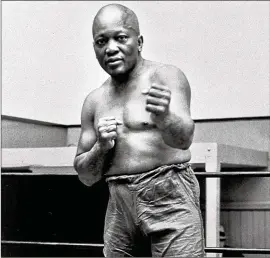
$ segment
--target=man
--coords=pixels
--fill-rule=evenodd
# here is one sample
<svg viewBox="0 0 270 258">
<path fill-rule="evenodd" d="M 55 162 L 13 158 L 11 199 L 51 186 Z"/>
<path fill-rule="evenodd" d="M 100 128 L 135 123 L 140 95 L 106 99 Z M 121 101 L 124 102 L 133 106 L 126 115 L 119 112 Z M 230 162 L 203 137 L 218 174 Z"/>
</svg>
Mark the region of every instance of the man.
<svg viewBox="0 0 270 258">
<path fill-rule="evenodd" d="M 177 68 L 171 65 L 161 64 L 143 59 L 141 53 L 143 45 L 143 38 L 140 34 L 139 24 L 135 13 L 126 7 L 118 4 L 110 4 L 100 9 L 94 18 L 92 30 L 96 57 L 100 65 L 110 76 L 100 87 L 92 91 L 86 98 L 83 105 L 81 117 L 81 131 L 74 166 L 82 183 L 90 187 L 104 176 L 108 183 L 110 194 L 105 221 L 104 234 L 104 253 L 105 257 L 126 256 L 148 256 L 143 251 L 145 246 L 150 248 L 151 256 L 175 256 L 179 257 L 200 256 L 204 254 L 203 241 L 203 229 L 199 205 L 199 186 L 195 176 L 188 163 L 191 157 L 189 149 L 193 139 L 194 123 L 190 115 L 190 86 L 184 74 Z"/>
</svg>

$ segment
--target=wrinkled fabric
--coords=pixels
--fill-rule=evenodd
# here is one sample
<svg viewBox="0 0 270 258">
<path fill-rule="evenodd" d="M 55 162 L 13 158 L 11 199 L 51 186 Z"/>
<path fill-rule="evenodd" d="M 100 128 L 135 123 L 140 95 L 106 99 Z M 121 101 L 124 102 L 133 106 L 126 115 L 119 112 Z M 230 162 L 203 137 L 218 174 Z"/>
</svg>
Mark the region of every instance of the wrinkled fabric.
<svg viewBox="0 0 270 258">
<path fill-rule="evenodd" d="M 204 256 L 204 236 L 203 225 L 200 208 L 200 189 L 199 184 L 193 171 L 189 164 L 180 164 L 166 165 L 145 173 L 137 175 L 133 175 L 111 176 L 106 179 L 108 183 L 110 195 L 106 214 L 104 232 L 104 257 L 150 256 L 159 257 L 200 257 Z"/>
</svg>

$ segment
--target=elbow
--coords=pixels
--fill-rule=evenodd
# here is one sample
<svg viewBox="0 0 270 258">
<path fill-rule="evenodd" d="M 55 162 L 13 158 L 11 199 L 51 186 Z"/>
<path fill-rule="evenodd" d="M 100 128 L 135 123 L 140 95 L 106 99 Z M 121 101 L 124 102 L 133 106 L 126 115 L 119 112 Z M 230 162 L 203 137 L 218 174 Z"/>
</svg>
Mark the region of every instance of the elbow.
<svg viewBox="0 0 270 258">
<path fill-rule="evenodd" d="M 101 180 L 102 176 L 100 175 L 102 174 L 94 173 L 94 168 L 92 172 L 90 171 L 90 167 L 86 167 L 86 165 L 82 162 L 81 158 L 78 158 L 78 155 L 74 160 L 73 166 L 78 175 L 78 178 L 81 183 L 88 187 L 90 187 L 94 184 Z"/>
<path fill-rule="evenodd" d="M 78 178 L 81 183 L 88 187 L 90 187 L 97 183 L 98 182 L 102 179 L 102 174 L 99 173 L 95 174 L 89 172 L 89 171 L 86 171 L 78 173 Z"/>
<path fill-rule="evenodd" d="M 184 150 L 188 150 L 191 145 L 193 141 L 193 140 L 195 125 L 193 121 L 194 120 L 188 119 L 190 120 L 186 121 L 185 126 L 181 132 L 181 134 L 179 131 L 179 135 L 175 137 L 164 137 L 163 139 L 165 143 L 171 147 L 180 149 Z"/>
<path fill-rule="evenodd" d="M 173 138 L 163 137 L 163 140 L 165 144 L 173 148 L 175 148 L 185 150 L 189 149 L 189 148 L 192 143 L 192 139 L 183 139 L 183 137 L 177 138 Z"/>
<path fill-rule="evenodd" d="M 83 172 L 87 169 L 86 165 L 84 161 L 84 157 L 81 153 L 80 155 L 77 155 L 74 160 L 73 165 L 73 166 L 75 170 L 78 174 Z"/>
<path fill-rule="evenodd" d="M 190 149 L 189 148 L 191 145 L 193 141 L 195 126 L 195 124 L 193 120 L 190 120 L 188 125 L 187 125 L 185 134 L 184 134 L 185 136 L 181 139 L 180 143 L 181 141 L 180 148 L 184 150 Z"/>
<path fill-rule="evenodd" d="M 88 172 L 84 171 L 86 170 L 84 169 L 80 166 L 79 166 L 77 161 L 75 159 L 74 164 L 74 168 L 78 175 L 78 178 L 81 183 L 89 187 L 89 186 L 93 185 L 92 184 L 91 180 L 89 180 Z"/>
<path fill-rule="evenodd" d="M 78 172 L 78 178 L 81 183 L 88 187 L 92 186 L 93 185 L 93 181 L 92 183 L 87 177 L 84 176 L 86 175 L 80 174 Z"/>
<path fill-rule="evenodd" d="M 181 149 L 185 150 L 189 149 L 189 148 L 191 145 L 193 141 L 194 134 L 195 128 L 195 124 L 193 120 L 191 118 L 186 128 L 185 136 L 183 140 L 182 141 Z"/>
<path fill-rule="evenodd" d="M 171 147 L 174 148 L 185 150 L 188 150 L 192 143 L 192 139 L 186 139 L 180 138 L 176 139 L 172 139 L 170 140 L 165 138 L 163 139 L 165 143 L 166 144 Z"/>
<path fill-rule="evenodd" d="M 189 139 L 181 141 L 180 145 L 179 143 L 179 148 L 183 150 L 188 150 L 192 143 L 192 139 Z"/>
<path fill-rule="evenodd" d="M 87 186 L 89 185 L 89 184 L 84 174 L 85 174 L 84 169 L 83 170 L 82 166 L 79 161 L 78 156 L 76 156 L 73 163 L 73 166 L 78 175 L 78 178 L 80 182 Z"/>
<path fill-rule="evenodd" d="M 78 156 L 76 156 L 73 162 L 73 166 L 76 172 L 79 173 L 79 169 L 80 171 L 79 167 L 79 163 Z"/>
</svg>

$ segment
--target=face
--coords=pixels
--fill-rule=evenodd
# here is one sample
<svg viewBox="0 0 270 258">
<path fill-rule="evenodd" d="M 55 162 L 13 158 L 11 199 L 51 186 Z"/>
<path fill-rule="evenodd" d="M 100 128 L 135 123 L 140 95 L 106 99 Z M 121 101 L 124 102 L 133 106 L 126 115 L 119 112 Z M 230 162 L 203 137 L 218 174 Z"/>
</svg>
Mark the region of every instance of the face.
<svg viewBox="0 0 270 258">
<path fill-rule="evenodd" d="M 112 76 L 119 76 L 124 75 L 130 72 L 136 65 L 139 55 L 139 50 L 142 46 L 142 38 L 129 26 L 125 26 L 122 21 L 120 17 L 110 17 L 105 19 L 101 17 L 95 24 L 94 29 L 93 35 L 94 39 L 94 48 L 97 60 L 101 66 L 106 72 Z"/>
</svg>

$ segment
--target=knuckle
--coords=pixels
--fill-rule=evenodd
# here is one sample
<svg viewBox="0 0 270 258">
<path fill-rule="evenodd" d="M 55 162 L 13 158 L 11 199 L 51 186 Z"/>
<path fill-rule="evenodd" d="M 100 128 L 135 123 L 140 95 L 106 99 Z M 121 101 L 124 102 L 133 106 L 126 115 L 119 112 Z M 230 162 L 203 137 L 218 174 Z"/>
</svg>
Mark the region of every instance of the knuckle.
<svg viewBox="0 0 270 258">
<path fill-rule="evenodd" d="M 110 138 L 109 133 L 104 133 L 103 135 L 103 139 L 108 140 Z"/>
<path fill-rule="evenodd" d="M 111 131 L 116 129 L 116 125 L 111 125 L 108 127 L 108 131 L 109 129 Z"/>
<path fill-rule="evenodd" d="M 149 111 L 151 110 L 152 105 L 148 104 L 147 106 L 146 104 L 146 110 Z"/>
<path fill-rule="evenodd" d="M 104 127 L 102 126 L 98 128 L 99 133 L 100 132 L 103 132 L 104 131 Z"/>
<path fill-rule="evenodd" d="M 106 139 L 106 133 L 101 133 L 100 135 L 100 139 Z"/>
<path fill-rule="evenodd" d="M 152 88 L 150 88 L 149 93 L 150 95 L 155 93 L 156 91 L 156 89 Z"/>
<path fill-rule="evenodd" d="M 171 93 L 169 92 L 164 92 L 164 98 L 169 99 L 170 99 L 171 95 Z"/>
<path fill-rule="evenodd" d="M 148 96 L 146 101 L 147 103 L 151 103 L 156 99 L 154 97 L 150 96 Z"/>
<path fill-rule="evenodd" d="M 108 138 L 113 139 L 111 138 L 116 138 L 117 135 L 116 132 L 111 132 L 108 134 Z"/>
<path fill-rule="evenodd" d="M 99 122 L 102 123 L 105 121 L 106 121 L 106 119 L 102 117 L 102 118 L 99 119 Z"/>
<path fill-rule="evenodd" d="M 163 105 L 167 106 L 169 103 L 168 99 L 163 99 Z"/>
<path fill-rule="evenodd" d="M 116 125 L 116 120 L 110 120 L 112 121 L 108 121 L 108 126 L 111 126 Z"/>
<path fill-rule="evenodd" d="M 170 90 L 168 86 L 165 86 L 163 87 L 164 91 L 170 92 Z"/>
</svg>

